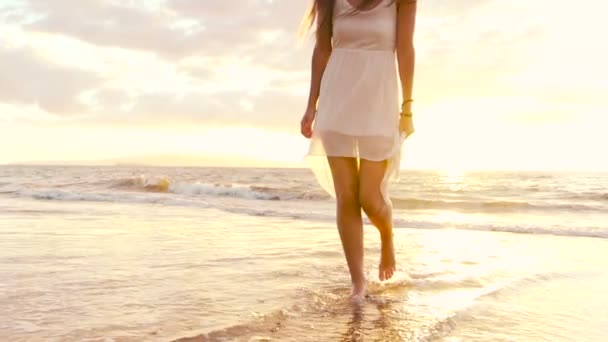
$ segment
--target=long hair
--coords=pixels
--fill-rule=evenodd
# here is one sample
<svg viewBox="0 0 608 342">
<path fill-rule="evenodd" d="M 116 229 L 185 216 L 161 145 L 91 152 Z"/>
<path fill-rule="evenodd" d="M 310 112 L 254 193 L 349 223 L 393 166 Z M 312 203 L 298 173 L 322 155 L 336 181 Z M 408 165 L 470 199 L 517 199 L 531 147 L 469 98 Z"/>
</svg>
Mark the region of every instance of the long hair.
<svg viewBox="0 0 608 342">
<path fill-rule="evenodd" d="M 304 36 L 311 28 L 315 22 L 317 28 L 315 32 L 315 36 L 317 40 L 324 35 L 328 35 L 331 37 L 333 30 L 333 15 L 335 3 L 336 0 L 313 0 L 311 5 L 304 17 L 301 28 L 301 35 Z M 366 10 L 373 6 L 377 0 L 361 0 L 358 5 L 354 8 L 353 15 L 357 12 Z M 391 4 L 397 0 L 391 0 L 389 4 Z"/>
</svg>

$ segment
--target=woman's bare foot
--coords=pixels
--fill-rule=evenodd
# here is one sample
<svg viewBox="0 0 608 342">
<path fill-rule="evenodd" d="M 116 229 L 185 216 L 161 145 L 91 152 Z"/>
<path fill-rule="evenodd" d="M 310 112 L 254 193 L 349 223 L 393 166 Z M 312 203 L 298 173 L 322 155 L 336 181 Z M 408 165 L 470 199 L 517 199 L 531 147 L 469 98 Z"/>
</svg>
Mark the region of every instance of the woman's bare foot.
<svg viewBox="0 0 608 342">
<path fill-rule="evenodd" d="M 353 303 L 360 303 L 364 301 L 367 296 L 367 284 L 365 280 L 362 281 L 353 283 L 351 291 L 349 298 Z"/>
<path fill-rule="evenodd" d="M 393 235 L 391 234 L 385 237 L 384 238 L 381 233 L 381 258 L 379 268 L 379 277 L 380 281 L 387 280 L 391 278 L 396 270 L 396 263 L 394 251 L 393 240 Z"/>
</svg>

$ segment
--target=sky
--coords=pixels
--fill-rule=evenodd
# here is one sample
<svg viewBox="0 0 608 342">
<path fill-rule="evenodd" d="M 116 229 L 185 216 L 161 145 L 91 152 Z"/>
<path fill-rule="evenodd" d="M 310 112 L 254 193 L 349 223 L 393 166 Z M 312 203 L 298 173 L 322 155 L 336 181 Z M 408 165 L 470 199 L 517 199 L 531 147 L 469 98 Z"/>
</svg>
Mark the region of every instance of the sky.
<svg viewBox="0 0 608 342">
<path fill-rule="evenodd" d="M 312 39 L 298 40 L 297 31 L 309 1 L 281 0 L 78 0 L 24 0 L 0 0 L 0 163 L 72 161 L 76 162 L 143 161 L 159 164 L 291 166 L 302 166 L 309 142 L 299 135 L 299 122 L 306 106 L 309 85 Z M 419 0 L 415 40 L 417 59 L 414 86 L 414 123 L 417 131 L 403 143 L 402 169 L 476 170 L 491 169 L 517 170 L 608 170 L 608 95 L 608 48 L 604 36 L 608 29 L 603 17 L 608 5 L 600 0 L 583 0 L 575 3 L 550 0 Z"/>
</svg>

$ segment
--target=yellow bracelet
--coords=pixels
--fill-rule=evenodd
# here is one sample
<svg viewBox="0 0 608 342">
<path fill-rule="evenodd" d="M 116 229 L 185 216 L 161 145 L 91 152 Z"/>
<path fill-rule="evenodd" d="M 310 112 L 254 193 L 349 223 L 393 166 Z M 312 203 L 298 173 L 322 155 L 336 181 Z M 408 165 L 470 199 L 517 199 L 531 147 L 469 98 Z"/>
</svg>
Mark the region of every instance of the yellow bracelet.
<svg viewBox="0 0 608 342">
<path fill-rule="evenodd" d="M 413 113 L 410 111 L 406 112 L 402 112 L 401 111 L 400 116 L 411 117 L 413 116 Z"/>
</svg>

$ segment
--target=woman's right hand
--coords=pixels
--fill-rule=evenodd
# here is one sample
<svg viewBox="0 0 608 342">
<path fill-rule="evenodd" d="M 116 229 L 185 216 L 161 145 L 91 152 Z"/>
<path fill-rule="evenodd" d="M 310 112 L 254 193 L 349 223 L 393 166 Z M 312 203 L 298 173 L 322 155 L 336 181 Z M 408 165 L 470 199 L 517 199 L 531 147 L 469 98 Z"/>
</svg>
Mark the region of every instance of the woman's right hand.
<svg viewBox="0 0 608 342">
<path fill-rule="evenodd" d="M 399 124 L 399 128 L 400 132 L 404 133 L 406 138 L 410 136 L 415 130 L 413 122 L 412 116 L 408 116 L 402 115 L 400 117 Z"/>
<path fill-rule="evenodd" d="M 301 123 L 301 134 L 305 137 L 309 139 L 312 137 L 312 125 L 316 115 L 316 109 L 312 109 L 308 108 L 302 118 Z"/>
</svg>

